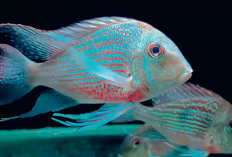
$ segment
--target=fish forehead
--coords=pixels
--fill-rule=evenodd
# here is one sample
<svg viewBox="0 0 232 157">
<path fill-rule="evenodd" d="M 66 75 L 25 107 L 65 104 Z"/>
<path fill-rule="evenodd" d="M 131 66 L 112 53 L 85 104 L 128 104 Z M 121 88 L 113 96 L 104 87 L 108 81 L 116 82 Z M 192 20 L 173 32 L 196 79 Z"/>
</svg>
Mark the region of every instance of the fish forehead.
<svg viewBox="0 0 232 157">
<path fill-rule="evenodd" d="M 87 37 L 84 37 L 78 41 L 76 45 L 74 45 L 74 48 L 78 49 L 76 48 L 82 47 L 88 45 L 93 45 L 91 46 L 95 48 L 95 45 L 93 44 L 99 44 L 99 42 L 106 42 L 107 45 L 109 45 L 111 40 L 113 41 L 116 46 L 120 40 L 122 45 L 126 41 L 135 42 L 139 39 L 137 37 L 141 36 L 145 31 L 145 28 L 143 27 L 139 27 L 133 22 L 128 22 L 126 23 L 121 23 L 113 25 L 109 27 L 98 30 L 97 30 L 92 34 L 88 34 Z M 93 52 L 94 54 L 97 52 Z M 85 53 L 88 54 L 89 56 L 89 53 Z M 116 40 L 118 39 L 119 41 Z"/>
<path fill-rule="evenodd" d="M 105 58 L 105 60 L 116 59 L 116 60 L 120 58 L 121 61 L 125 62 L 126 65 L 128 65 L 130 60 L 134 55 L 135 50 L 139 49 L 143 49 L 146 44 L 152 41 L 152 38 L 159 37 L 163 34 L 151 26 L 145 23 L 138 21 L 134 22 L 127 22 L 121 23 L 96 31 L 92 34 L 90 34 L 86 37 L 82 38 L 74 47 L 77 51 L 85 54 L 85 55 L 101 64 L 105 64 L 105 62 L 102 63 L 100 59 Z M 148 30 L 151 32 L 147 34 Z M 112 60 L 112 62 L 118 62 L 113 60 Z"/>
</svg>

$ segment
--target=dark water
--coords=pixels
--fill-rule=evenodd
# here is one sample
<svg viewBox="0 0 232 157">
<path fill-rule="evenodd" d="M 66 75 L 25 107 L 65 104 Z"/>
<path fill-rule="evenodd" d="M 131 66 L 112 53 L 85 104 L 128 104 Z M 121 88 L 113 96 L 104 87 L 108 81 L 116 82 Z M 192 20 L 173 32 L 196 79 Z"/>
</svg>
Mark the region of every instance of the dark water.
<svg viewBox="0 0 232 157">
<path fill-rule="evenodd" d="M 46 140 L 41 139 L 21 141 L 11 142 L 6 142 L 0 145 L 0 157 L 117 157 L 117 149 L 120 145 L 123 140 L 124 136 L 91 136 L 89 137 L 76 137 L 62 138 Z"/>
<path fill-rule="evenodd" d="M 101 128 L 86 131 L 82 132 L 78 132 L 71 134 L 66 134 L 54 135 L 57 131 L 68 129 L 66 128 L 48 128 L 33 130 L 24 130 L 4 131 L 0 131 L 0 157 L 117 157 L 118 149 L 127 134 L 122 131 L 125 129 L 130 132 L 134 130 L 140 126 L 138 125 L 119 125 L 115 126 L 111 125 L 112 126 L 104 126 Z M 232 155 L 212 154 L 211 153 L 210 157 L 223 156 L 230 156 Z"/>
<path fill-rule="evenodd" d="M 126 134 L 123 130 L 132 131 L 138 128 L 140 125 L 132 125 L 128 126 L 124 125 L 114 125 L 110 126 L 105 126 L 96 129 L 76 132 L 72 134 L 63 134 L 53 135 L 61 130 L 65 130 L 68 128 L 48 128 L 29 130 L 20 130 L 4 131 L 0 131 L 0 157 L 117 157 L 117 153 L 118 149 L 122 142 Z"/>
<path fill-rule="evenodd" d="M 232 28 L 231 17 L 232 13 L 231 8 L 232 0 L 135 0 L 46 0 L 1 0 L 0 5 L 0 23 L 13 23 L 26 25 L 45 30 L 51 30 L 60 28 L 82 20 L 105 16 L 119 16 L 128 17 L 143 21 L 148 23 L 160 30 L 174 41 L 190 64 L 194 70 L 193 76 L 189 81 L 195 84 L 198 84 L 217 93 L 230 102 L 232 102 L 231 91 L 232 87 L 231 80 L 231 35 L 232 37 L 231 29 Z M 76 137 L 60 137 L 48 139 L 40 138 L 16 139 L 11 141 L 3 140 L 0 143 L 0 157 L 66 157 L 115 157 L 115 153 L 126 135 L 104 135 L 80 136 Z M 51 120 L 52 113 L 49 113 L 30 118 L 14 120 L 0 123 L 0 130 L 11 129 L 37 129 L 50 126 L 55 127 L 60 127 L 61 125 Z M 45 87 L 38 87 L 24 97 L 13 103 L 0 107 L 0 118 L 15 116 L 29 111 L 33 107 L 36 100 Z M 90 112 L 98 109 L 101 105 L 81 105 L 61 111 L 61 113 L 81 113 Z M 11 44 L 9 40 L 4 34 L 0 34 L 0 43 Z M 230 155 L 213 154 L 209 156 L 232 156 Z M 11 137 L 11 133 L 4 136 Z M 3 137 L 0 133 L 0 141 Z M 23 136 L 29 136 L 27 133 Z M 132 122 L 137 124 L 139 122 Z"/>
</svg>

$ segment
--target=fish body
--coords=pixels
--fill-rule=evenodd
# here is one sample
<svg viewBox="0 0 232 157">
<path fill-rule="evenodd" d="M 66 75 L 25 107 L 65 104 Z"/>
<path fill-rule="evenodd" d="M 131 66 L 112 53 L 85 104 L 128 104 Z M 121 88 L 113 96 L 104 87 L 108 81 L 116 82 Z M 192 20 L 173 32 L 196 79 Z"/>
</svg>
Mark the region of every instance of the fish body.
<svg viewBox="0 0 232 157">
<path fill-rule="evenodd" d="M 39 99 L 40 104 L 49 100 L 52 104 L 56 104 L 51 107 L 47 107 L 45 112 L 50 111 L 57 111 L 72 106 L 83 103 L 109 103 L 109 108 L 121 105 L 120 113 L 125 112 L 134 104 L 154 97 L 167 92 L 181 85 L 191 77 L 192 69 L 191 67 L 175 44 L 165 35 L 150 25 L 146 23 L 132 19 L 116 17 L 109 18 L 97 18 L 72 25 L 68 27 L 52 31 L 43 31 L 31 27 L 20 25 L 6 24 L 0 25 L 0 32 L 9 34 L 13 38 L 12 42 L 21 52 L 29 58 L 28 60 L 22 55 L 20 55 L 18 50 L 5 45 L 1 45 L 1 50 L 4 51 L 5 56 L 16 58 L 15 63 L 19 63 L 22 65 L 17 65 L 21 71 L 19 80 L 16 83 L 10 80 L 1 84 L 21 84 L 22 93 L 9 97 L 1 97 L 1 105 L 9 103 L 21 97 L 35 87 L 41 85 L 52 88 L 53 92 L 45 92 Z M 8 68 L 5 64 L 1 68 L 3 72 L 2 80 L 8 71 L 14 71 L 15 68 L 11 66 L 9 70 L 4 70 Z M 46 61 L 42 63 L 35 63 L 31 59 L 39 59 Z M 70 102 L 65 105 L 60 102 Z M 59 100 L 53 99 L 59 96 Z M 33 116 L 29 114 L 23 117 Z M 6 61 L 6 57 L 1 60 Z M 33 114 L 35 116 L 36 109 Z"/>
<path fill-rule="evenodd" d="M 198 156 L 205 157 L 209 155 L 210 154 L 206 151 L 202 150 L 203 151 L 196 150 L 192 150 L 188 147 L 172 143 L 171 143 L 163 136 L 159 133 L 152 127 L 146 124 L 144 124 L 139 128 L 125 138 L 120 147 L 118 157 L 170 157 L 191 156 Z"/>
<path fill-rule="evenodd" d="M 232 153 L 232 136 L 231 132 L 232 128 L 232 108 L 231 104 L 220 96 L 213 92 L 206 89 L 189 83 L 186 83 L 174 90 L 165 94 L 161 95 L 154 99 L 153 103 L 154 107 L 149 107 L 138 105 L 131 111 L 128 113 L 133 113 L 131 117 L 135 120 L 139 120 L 144 122 L 153 128 L 159 133 L 167 139 L 167 141 L 173 143 L 177 145 L 186 146 L 194 150 L 202 150 L 206 151 L 210 153 L 221 153 L 228 154 Z M 119 117 L 121 122 L 123 117 Z"/>
<path fill-rule="evenodd" d="M 105 28 L 98 29 L 93 33 L 83 37 L 71 46 L 76 51 L 65 51 L 48 59 L 49 61 L 39 67 L 36 73 L 40 73 L 38 76 L 42 84 L 46 83 L 45 85 L 57 90 L 62 93 L 75 99 L 79 96 L 83 97 L 76 100 L 81 103 L 98 103 L 115 103 L 136 102 L 146 100 L 158 95 L 178 84 L 183 83 L 187 78 L 183 78 L 183 80 L 177 81 L 184 72 L 191 73 L 192 69 L 185 60 L 177 48 L 166 36 L 156 29 L 145 23 L 139 21 L 127 19 L 120 19 L 121 21 L 115 24 L 110 24 Z M 117 74 L 123 77 L 132 79 L 131 84 L 126 87 L 128 88 L 112 84 L 112 82 L 105 78 L 90 73 L 81 67 L 74 57 L 76 53 L 81 53 L 90 59 L 107 68 Z M 154 44 L 167 45 L 165 51 L 171 51 L 170 56 L 166 53 L 160 58 L 154 59 L 147 53 L 150 44 Z M 96 24 L 90 25 L 89 28 L 95 27 L 99 26 Z M 177 64 L 178 61 L 181 65 L 177 68 Z M 171 82 L 174 85 L 167 85 Z"/>
</svg>

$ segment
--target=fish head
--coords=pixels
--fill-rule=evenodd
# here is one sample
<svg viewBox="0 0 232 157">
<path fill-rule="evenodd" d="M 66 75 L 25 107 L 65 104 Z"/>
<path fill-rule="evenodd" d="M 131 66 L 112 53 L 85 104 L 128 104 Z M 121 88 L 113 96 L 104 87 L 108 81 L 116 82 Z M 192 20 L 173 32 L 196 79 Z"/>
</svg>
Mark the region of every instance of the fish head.
<svg viewBox="0 0 232 157">
<path fill-rule="evenodd" d="M 218 133 L 217 139 L 214 139 L 217 147 L 216 147 L 219 151 L 220 152 L 226 154 L 232 154 L 232 117 L 227 123 L 225 127 L 224 126 L 224 131 L 220 131 L 222 132 L 219 134 Z"/>
<path fill-rule="evenodd" d="M 143 89 L 153 97 L 161 94 L 178 87 L 179 86 L 191 78 L 193 70 L 192 68 L 174 42 L 161 32 L 158 30 L 147 24 L 146 24 L 139 27 L 144 27 L 145 31 L 142 36 L 141 44 L 139 49 L 137 49 L 132 58 L 131 71 L 131 75 L 134 80 L 135 85 L 137 82 Z"/>
<path fill-rule="evenodd" d="M 153 140 L 141 134 L 146 133 L 146 131 L 144 131 L 137 135 L 130 135 L 126 137 L 121 145 L 118 153 L 118 157 L 144 157 L 159 156 L 163 156 L 168 157 L 173 156 L 177 153 L 173 148 L 166 144 L 166 141 L 162 141 L 153 139 Z M 174 145 L 172 146 L 177 147 L 179 146 L 174 144 Z M 138 129 L 137 131 L 142 131 Z"/>
<path fill-rule="evenodd" d="M 228 103 L 230 102 L 224 100 L 225 112 L 223 113 L 227 116 L 225 116 L 227 120 L 225 120 L 224 127 L 224 142 L 222 142 L 226 145 L 222 148 L 224 148 L 224 153 L 227 154 L 232 154 L 232 107 L 231 103 Z"/>
<path fill-rule="evenodd" d="M 148 142 L 146 138 L 142 138 L 138 136 L 130 135 L 128 135 L 124 140 L 119 149 L 118 153 L 118 157 L 149 157 L 143 155 L 148 155 Z"/>
<path fill-rule="evenodd" d="M 214 132 L 212 136 L 212 140 L 215 148 L 216 148 L 217 153 L 230 154 L 232 154 L 232 118 L 225 127 L 225 125 L 224 124 L 221 124 L 220 129 L 221 127 L 220 132 L 218 128 L 217 131 L 218 129 L 217 133 Z M 216 129 L 215 127 L 214 130 Z"/>
<path fill-rule="evenodd" d="M 215 124 L 212 128 L 211 134 L 211 138 L 216 149 L 218 153 L 228 154 L 232 154 L 232 105 L 227 101 L 223 99 L 217 101 L 220 103 L 220 107 L 218 111 L 217 112 L 217 117 L 216 115 L 214 119 L 213 117 L 214 124 L 216 121 L 216 126 Z"/>
<path fill-rule="evenodd" d="M 226 144 L 224 150 L 225 148 L 225 154 L 232 154 L 232 118 L 231 118 L 227 125 L 226 130 L 227 130 L 226 133 L 225 139 L 224 139 Z"/>
</svg>

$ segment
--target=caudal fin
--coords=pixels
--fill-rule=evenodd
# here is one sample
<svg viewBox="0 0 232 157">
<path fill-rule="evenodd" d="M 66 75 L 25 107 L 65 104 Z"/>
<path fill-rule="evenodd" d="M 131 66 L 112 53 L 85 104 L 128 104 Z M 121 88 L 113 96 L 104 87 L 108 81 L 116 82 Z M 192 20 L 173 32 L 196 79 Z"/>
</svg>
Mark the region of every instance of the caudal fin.
<svg viewBox="0 0 232 157">
<path fill-rule="evenodd" d="M 0 24 L 0 33 L 6 34 L 5 35 L 5 36 L 9 37 L 11 41 L 11 45 L 18 49 L 20 52 L 30 59 L 34 61 L 45 61 L 51 56 L 52 56 L 57 53 L 63 51 L 66 47 L 67 45 L 71 44 L 71 41 L 62 40 L 62 41 L 50 35 L 49 35 L 47 31 L 41 30 L 31 27 L 19 24 Z"/>
<path fill-rule="evenodd" d="M 29 83 L 33 80 L 31 80 L 30 68 L 34 66 L 35 63 L 31 61 L 24 56 L 16 49 L 8 45 L 2 44 L 0 44 L 0 105 L 4 105 L 12 102 L 18 99 L 23 96 L 27 93 L 33 88 L 34 88 L 32 84 Z"/>
<path fill-rule="evenodd" d="M 44 91 L 43 91 L 40 96 L 36 102 L 36 103 L 32 109 L 32 110 L 26 113 L 22 114 L 21 115 L 12 117 L 4 118 L 1 119 L 0 122 L 5 121 L 12 120 L 10 119 L 25 118 L 32 117 L 37 115 L 42 114 L 49 112 L 53 112 L 78 105 L 78 103 L 74 100 L 52 89 L 48 89 Z"/>
</svg>

